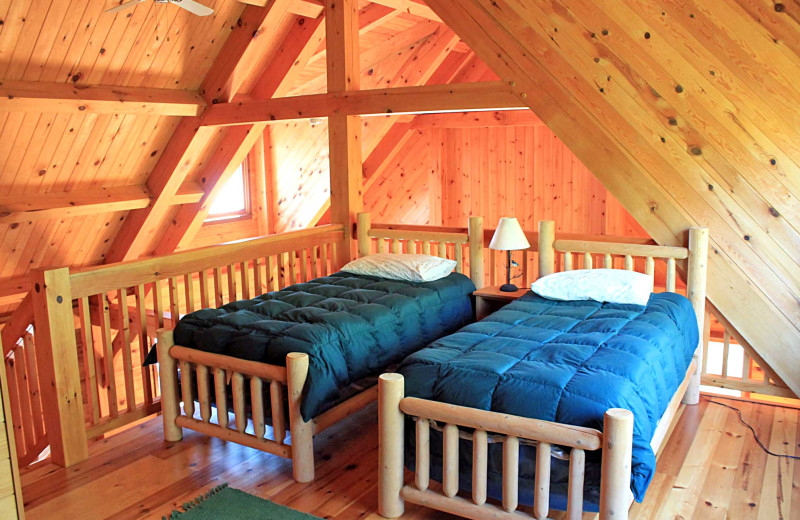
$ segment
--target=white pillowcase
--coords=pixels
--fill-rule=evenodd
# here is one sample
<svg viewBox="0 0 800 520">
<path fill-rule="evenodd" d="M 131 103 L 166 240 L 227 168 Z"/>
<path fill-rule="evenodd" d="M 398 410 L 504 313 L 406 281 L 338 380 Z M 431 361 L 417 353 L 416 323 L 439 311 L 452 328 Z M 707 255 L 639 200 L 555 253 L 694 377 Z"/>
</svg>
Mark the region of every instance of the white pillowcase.
<svg viewBox="0 0 800 520">
<path fill-rule="evenodd" d="M 354 260 L 345 265 L 341 270 L 353 274 L 372 276 L 396 280 L 416 282 L 428 282 L 438 280 L 447 276 L 454 270 L 457 264 L 456 260 L 450 260 L 423 254 L 409 254 L 379 253 Z"/>
<path fill-rule="evenodd" d="M 589 300 L 622 304 L 646 305 L 653 290 L 653 278 L 648 275 L 632 271 L 613 269 L 583 269 L 556 273 L 542 277 L 532 284 L 531 288 L 533 292 L 545 298 L 557 300 Z"/>
</svg>

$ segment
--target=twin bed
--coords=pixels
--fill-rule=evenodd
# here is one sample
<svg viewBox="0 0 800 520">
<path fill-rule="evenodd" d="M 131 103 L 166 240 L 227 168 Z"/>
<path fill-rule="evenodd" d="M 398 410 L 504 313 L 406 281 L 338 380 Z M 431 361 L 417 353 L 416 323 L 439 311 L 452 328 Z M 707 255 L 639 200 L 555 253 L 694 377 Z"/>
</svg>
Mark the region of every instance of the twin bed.
<svg viewBox="0 0 800 520">
<path fill-rule="evenodd" d="M 581 253 L 586 268 L 598 257 L 610 268 L 616 260 L 632 270 L 635 257 L 645 257 L 645 269 L 652 275 L 656 259 L 665 259 L 667 293 L 652 296 L 646 307 L 592 302 L 555 302 L 530 293 L 480 321 L 473 323 L 471 293 L 483 284 L 483 233 L 480 219 L 471 219 L 468 234 L 370 229 L 368 215 L 359 216 L 359 254 L 370 254 L 372 238 L 378 238 L 380 253 L 389 240 L 395 253 L 406 240 L 408 252 L 430 252 L 432 242 L 443 257 L 452 242 L 458 270 L 437 282 L 411 283 L 340 273 L 216 309 L 208 309 L 185 316 L 175 331 L 160 330 L 158 346 L 166 440 L 179 440 L 184 427 L 292 458 L 295 480 L 313 480 L 313 435 L 378 397 L 380 434 L 379 513 L 388 518 L 401 516 L 405 500 L 471 518 L 530 518 L 519 505 L 532 506 L 534 518 L 546 518 L 551 506 L 579 519 L 583 511 L 599 511 L 601 518 L 625 517 L 632 498 L 641 499 L 655 467 L 655 454 L 681 402 L 697 403 L 698 323 L 703 317 L 707 233 L 702 229 L 690 229 L 688 248 L 555 240 L 552 221 L 539 225 L 539 276 L 554 272 L 556 252 L 563 253 L 565 268 L 572 268 L 572 254 Z M 675 294 L 677 262 L 687 259 L 687 299 Z M 471 280 L 463 275 L 462 246 L 469 243 Z M 403 485 L 404 466 L 415 471 L 414 485 Z M 400 362 L 399 371 L 380 376 L 377 393 L 373 377 Z M 234 409 L 234 427 L 228 425 L 228 410 Z M 459 491 L 471 491 L 471 500 L 458 495 Z M 287 415 L 292 444 L 286 442 Z M 195 399 L 199 404 L 199 418 L 195 416 Z"/>
</svg>

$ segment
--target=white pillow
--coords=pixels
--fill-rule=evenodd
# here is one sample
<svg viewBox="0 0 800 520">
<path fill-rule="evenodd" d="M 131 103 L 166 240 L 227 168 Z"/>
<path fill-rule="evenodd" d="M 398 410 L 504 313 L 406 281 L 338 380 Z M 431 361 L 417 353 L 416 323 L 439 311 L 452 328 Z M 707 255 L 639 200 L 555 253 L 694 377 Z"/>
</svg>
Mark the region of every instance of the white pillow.
<svg viewBox="0 0 800 520">
<path fill-rule="evenodd" d="M 453 271 L 457 264 L 456 260 L 450 260 L 423 254 L 409 254 L 379 253 L 354 260 L 345 265 L 341 270 L 353 274 L 372 276 L 390 279 L 417 282 L 425 282 L 434 281 L 446 277 Z"/>
<path fill-rule="evenodd" d="M 542 277 L 532 284 L 531 288 L 533 292 L 545 298 L 557 300 L 589 300 L 622 304 L 646 305 L 653 290 L 653 278 L 648 275 L 632 271 L 616 269 L 583 269 L 556 273 Z"/>
</svg>

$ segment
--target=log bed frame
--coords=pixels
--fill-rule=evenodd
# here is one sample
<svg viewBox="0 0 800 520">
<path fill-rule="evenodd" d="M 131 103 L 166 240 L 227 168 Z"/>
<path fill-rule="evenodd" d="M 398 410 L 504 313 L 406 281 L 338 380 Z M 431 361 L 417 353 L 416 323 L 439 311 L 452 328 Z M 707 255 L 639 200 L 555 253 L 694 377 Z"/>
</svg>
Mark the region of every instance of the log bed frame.
<svg viewBox="0 0 800 520">
<path fill-rule="evenodd" d="M 585 451 L 602 450 L 600 504 L 599 520 L 626 519 L 633 498 L 630 488 L 633 423 L 633 413 L 625 409 L 610 409 L 605 412 L 603 431 L 515 416 L 415 398 L 404 398 L 404 384 L 402 374 L 388 373 L 379 377 L 379 514 L 387 518 L 395 518 L 403 514 L 405 501 L 476 520 L 491 519 L 546 519 L 549 513 L 550 459 L 553 444 L 569 448 L 569 468 L 567 519 L 574 520 L 582 519 Z M 539 227 L 539 276 L 554 273 L 556 251 L 564 254 L 564 270 L 572 269 L 574 254 L 583 254 L 583 267 L 592 268 L 593 256 L 603 256 L 603 267 L 613 267 L 613 257 L 624 257 L 624 269 L 633 270 L 633 257 L 645 257 L 645 272 L 653 275 L 655 259 L 665 259 L 667 264 L 666 290 L 675 292 L 676 260 L 687 260 L 687 295 L 696 313 L 699 330 L 703 330 L 708 244 L 708 228 L 690 228 L 688 235 L 688 247 L 670 247 L 567 240 L 555 240 L 553 221 L 541 221 Z M 685 377 L 658 423 L 651 445 L 657 454 L 681 404 L 698 404 L 700 372 L 697 368 L 702 358 L 702 337 Z M 518 510 L 518 476 L 520 439 L 537 443 L 534 501 L 532 514 Z M 498 505 L 487 502 L 487 431 L 503 438 L 502 504 Z M 459 427 L 472 429 L 473 459 L 471 500 L 459 496 Z M 430 447 L 430 421 L 443 424 L 443 479 L 441 492 L 429 489 Z M 405 415 L 416 417 L 416 471 L 413 485 L 404 485 L 404 431 Z"/>
<path fill-rule="evenodd" d="M 205 352 L 174 344 L 173 330 L 163 328 L 158 331 L 157 345 L 165 441 L 180 441 L 185 428 L 257 449 L 292 460 L 294 480 L 307 483 L 314 479 L 313 436 L 376 400 L 379 388 L 375 385 L 351 397 L 309 421 L 303 421 L 300 411 L 310 358 L 304 353 L 289 353 L 286 358 L 286 366 L 273 365 Z M 377 252 L 400 252 L 404 243 L 408 252 L 432 253 L 444 258 L 451 248 L 457 264 L 456 272 L 464 273 L 463 247 L 469 244 L 470 276 L 477 287 L 483 286 L 483 219 L 478 217 L 470 217 L 467 232 L 438 232 L 415 230 L 371 229 L 369 213 L 359 213 L 357 231 L 359 257 L 373 254 L 372 242 L 377 240 Z M 263 391 L 267 385 L 269 390 L 272 430 L 272 438 L 267 438 L 267 422 L 264 416 Z M 250 415 L 245 404 L 245 385 L 248 380 L 250 388 Z M 285 418 L 284 395 L 288 395 L 288 426 Z M 233 407 L 228 410 L 228 387 L 229 383 Z M 195 415 L 195 399 L 199 404 L 199 419 Z M 234 413 L 234 422 L 229 424 L 229 411 Z M 292 443 L 286 442 L 287 425 Z M 212 402 L 216 405 L 217 413 L 212 414 Z M 247 428 L 252 423 L 252 434 Z"/>
</svg>

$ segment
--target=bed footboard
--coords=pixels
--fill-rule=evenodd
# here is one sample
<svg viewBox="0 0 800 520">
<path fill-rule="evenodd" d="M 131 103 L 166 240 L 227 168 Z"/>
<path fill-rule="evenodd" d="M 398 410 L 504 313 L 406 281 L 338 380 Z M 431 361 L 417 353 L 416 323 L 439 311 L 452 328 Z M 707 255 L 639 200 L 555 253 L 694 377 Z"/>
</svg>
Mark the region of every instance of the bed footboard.
<svg viewBox="0 0 800 520">
<path fill-rule="evenodd" d="M 633 413 L 623 409 L 610 409 L 605 413 L 604 432 L 591 429 L 491 412 L 415 398 L 404 398 L 404 380 L 400 374 L 383 374 L 379 381 L 379 513 L 386 518 L 396 518 L 403 514 L 405 501 L 422 505 L 472 519 L 531 518 L 529 514 L 518 509 L 518 476 L 520 439 L 537 442 L 537 452 L 533 518 L 546 519 L 549 513 L 550 465 L 552 445 L 571 447 L 570 454 L 567 519 L 580 519 L 583 511 L 583 488 L 586 451 L 603 450 L 601 476 L 600 520 L 626 519 L 632 499 L 630 488 L 633 423 Z M 501 506 L 486 502 L 488 433 L 503 435 L 503 477 Z M 460 470 L 458 453 L 459 427 L 473 429 L 472 501 L 457 495 Z M 441 493 L 429 489 L 430 439 L 430 420 L 443 425 L 443 480 Z M 416 416 L 416 471 L 414 485 L 403 485 L 404 461 L 404 415 Z"/>
<path fill-rule="evenodd" d="M 299 353 L 288 353 L 286 367 L 248 361 L 174 345 L 172 330 L 160 329 L 158 333 L 158 353 L 165 441 L 180 441 L 183 427 L 293 460 L 293 477 L 300 483 L 314 480 L 313 425 L 310 421 L 303 421 L 300 411 L 302 392 L 308 374 L 308 355 Z M 266 437 L 267 425 L 264 415 L 264 390 L 268 387 L 272 417 L 272 438 Z M 291 444 L 286 443 L 286 418 L 283 395 L 288 395 L 288 411 Z M 229 424 L 228 391 L 229 383 L 235 421 Z M 245 402 L 245 384 L 249 384 L 251 412 L 249 419 Z M 199 404 L 199 419 L 195 412 L 195 399 Z M 216 415 L 212 414 L 212 399 L 217 411 Z M 248 431 L 249 420 L 252 422 L 252 433 Z M 179 366 L 181 370 L 180 389 L 178 379 Z"/>
</svg>

